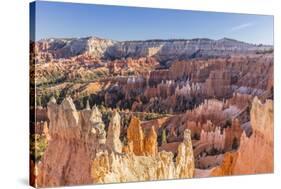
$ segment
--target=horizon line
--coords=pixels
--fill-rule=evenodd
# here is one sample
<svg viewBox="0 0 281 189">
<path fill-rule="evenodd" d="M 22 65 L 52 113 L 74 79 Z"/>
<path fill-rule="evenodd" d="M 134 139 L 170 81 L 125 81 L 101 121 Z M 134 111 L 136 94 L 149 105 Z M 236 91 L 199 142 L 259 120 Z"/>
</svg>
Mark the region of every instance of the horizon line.
<svg viewBox="0 0 281 189">
<path fill-rule="evenodd" d="M 75 37 L 77 36 L 69 37 L 47 37 L 39 39 L 34 41 L 37 42 L 44 40 L 53 39 L 67 39 L 65 40 L 77 39 L 96 38 L 106 40 L 111 40 L 117 42 L 132 42 L 151 41 L 180 41 L 189 40 L 204 39 L 208 40 L 217 41 L 225 39 L 249 44 L 254 45 L 255 45 L 274 46 L 274 42 L 273 40 L 273 44 L 258 43 L 254 43 L 245 41 L 239 39 L 227 37 L 223 37 L 218 39 L 214 39 L 206 37 L 185 38 L 155 38 L 141 39 L 123 40 L 117 40 L 110 38 L 105 37 L 101 37 L 94 35 L 86 35 L 88 36 Z"/>
</svg>

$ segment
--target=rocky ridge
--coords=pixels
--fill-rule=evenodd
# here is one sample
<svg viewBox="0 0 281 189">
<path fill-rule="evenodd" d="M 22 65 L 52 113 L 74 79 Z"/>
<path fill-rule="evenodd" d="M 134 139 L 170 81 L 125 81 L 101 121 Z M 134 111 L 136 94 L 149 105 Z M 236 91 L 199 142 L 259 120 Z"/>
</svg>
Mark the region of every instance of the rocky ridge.
<svg viewBox="0 0 281 189">
<path fill-rule="evenodd" d="M 268 50 L 273 47 L 266 45 L 255 45 L 231 39 L 225 38 L 217 40 L 213 40 L 204 38 L 188 39 L 155 40 L 135 41 L 116 41 L 108 39 L 103 39 L 95 37 L 86 37 L 84 38 L 68 38 L 70 39 L 57 38 L 43 39 L 36 42 L 36 50 L 41 58 L 57 59 L 62 58 L 68 58 L 79 55 L 86 54 L 96 58 L 115 59 L 120 59 L 124 57 L 140 58 L 141 57 L 156 57 L 161 62 L 166 62 L 171 60 L 188 59 L 199 57 L 209 57 L 226 56 L 236 54 L 254 53 L 258 51 Z"/>
</svg>

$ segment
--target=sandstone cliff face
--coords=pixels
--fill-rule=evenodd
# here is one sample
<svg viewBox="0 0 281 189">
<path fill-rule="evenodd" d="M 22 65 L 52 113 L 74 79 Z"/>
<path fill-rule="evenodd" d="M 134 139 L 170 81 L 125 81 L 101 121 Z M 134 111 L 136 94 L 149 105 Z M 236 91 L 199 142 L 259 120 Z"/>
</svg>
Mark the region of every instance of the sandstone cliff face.
<svg viewBox="0 0 281 189">
<path fill-rule="evenodd" d="M 234 119 L 233 121 L 232 119 L 231 127 L 226 128 L 225 131 L 225 151 L 230 151 L 234 149 L 237 149 L 240 143 L 240 138 L 243 132 L 242 128 L 241 127 L 240 123 L 238 119 Z"/>
<path fill-rule="evenodd" d="M 157 139 L 157 134 L 155 130 L 155 128 L 153 125 L 149 130 L 147 135 L 145 136 L 144 143 L 144 151 L 146 156 L 154 156 L 156 155 L 158 150 Z"/>
<path fill-rule="evenodd" d="M 241 136 L 239 149 L 235 152 L 226 153 L 223 161 L 222 165 L 214 169 L 211 174 L 215 176 L 228 175 L 254 174 L 263 173 L 269 173 L 273 172 L 273 133 L 273 102 L 270 100 L 268 100 L 263 104 L 255 97 L 252 104 L 251 115 L 251 123 L 253 131 L 252 135 L 249 137 L 246 136 L 245 131 Z"/>
<path fill-rule="evenodd" d="M 38 187 L 69 185 L 86 184 L 92 183 L 90 172 L 91 166 L 91 159 L 93 155 L 93 149 L 98 149 L 99 144 L 98 141 L 100 131 L 96 130 L 95 122 L 96 118 L 92 117 L 92 113 L 96 114 L 90 110 L 85 110 L 82 112 L 77 112 L 71 98 L 68 98 L 63 101 L 61 105 L 57 105 L 54 99 L 51 100 L 48 105 L 48 115 L 50 122 L 50 126 L 49 131 L 51 138 L 50 140 L 39 168 L 39 172 L 37 180 Z"/>
<path fill-rule="evenodd" d="M 174 40 L 158 40 L 136 41 L 132 41 L 118 42 L 113 45 L 109 47 L 105 54 L 106 56 L 117 59 L 128 56 L 133 57 L 146 57 L 152 56 L 156 57 L 159 61 L 166 61 L 180 57 L 188 59 L 197 57 L 224 56 L 232 54 L 249 52 L 253 52 L 259 49 L 269 49 L 269 46 L 264 46 L 260 47 L 230 39 L 225 38 L 218 40 L 213 40 L 209 39 L 199 38 L 200 39 Z"/>
<path fill-rule="evenodd" d="M 232 99 L 228 103 L 236 108 L 241 109 L 248 105 L 253 95 L 259 97 L 264 96 L 264 99 L 269 98 L 272 93 L 272 86 L 270 82 L 272 79 L 273 55 L 273 54 L 261 56 L 257 55 L 243 56 L 236 56 L 228 58 L 221 58 L 201 60 L 176 61 L 167 69 L 154 69 L 148 72 L 148 77 L 140 75 L 127 77 L 127 82 L 117 81 L 120 88 L 116 88 L 115 93 L 106 93 L 106 99 L 113 99 L 112 103 L 105 103 L 112 106 L 118 103 L 122 105 L 129 101 L 130 103 L 129 108 L 133 111 L 167 112 L 172 113 L 177 112 L 177 113 L 192 109 L 201 103 L 205 100 L 215 98 L 219 100 L 226 99 Z M 125 100 L 118 100 L 118 96 L 125 95 Z M 242 121 L 242 123 L 249 121 L 249 118 Z"/>
<path fill-rule="evenodd" d="M 185 112 L 186 119 L 193 121 L 204 123 L 205 123 L 209 120 L 210 120 L 216 125 L 217 125 L 228 117 L 228 113 L 223 110 L 227 107 L 224 106 L 226 106 L 224 102 L 214 99 L 209 99 L 211 100 L 206 100 L 197 107 L 192 110 L 189 110 Z"/>
<path fill-rule="evenodd" d="M 122 152 L 122 144 L 119 138 L 120 136 L 121 122 L 120 124 L 121 118 L 118 112 L 115 111 L 112 116 L 109 126 L 107 134 L 107 137 L 106 144 L 109 149 L 112 149 L 112 151 L 120 153 Z"/>
<path fill-rule="evenodd" d="M 132 149 L 134 154 L 137 155 L 144 155 L 144 135 L 140 124 L 140 120 L 137 117 L 133 116 L 131 120 L 130 124 L 127 130 L 127 132 L 128 144 L 132 144 L 133 149 Z"/>
<path fill-rule="evenodd" d="M 231 76 L 230 72 L 224 70 L 221 70 L 217 71 L 211 71 L 209 76 L 205 83 L 206 87 L 205 88 L 207 97 L 208 96 L 220 98 L 229 96 L 232 94 L 231 85 Z"/>
<path fill-rule="evenodd" d="M 36 49 L 40 57 L 42 55 L 47 56 L 46 54 L 47 52 L 48 56 L 56 59 L 63 58 L 68 58 L 79 55 L 86 54 L 96 57 L 102 57 L 108 47 L 113 45 L 115 42 L 112 40 L 103 39 L 95 37 L 88 37 L 84 38 L 62 39 L 54 39 L 52 38 L 44 40 L 41 40 L 36 43 Z"/>
<path fill-rule="evenodd" d="M 194 163 L 194 158 L 192 146 L 191 137 L 191 133 L 189 130 L 185 130 L 184 133 L 184 138 L 183 143 L 181 143 L 178 147 L 178 154 L 176 158 L 176 171 L 178 178 L 192 178 L 194 175 L 195 166 Z"/>
<path fill-rule="evenodd" d="M 36 52 L 41 58 L 45 58 L 45 60 L 51 59 L 66 58 L 84 54 L 90 55 L 96 57 L 103 57 L 109 59 L 120 59 L 124 57 L 140 58 L 141 57 L 155 57 L 160 61 L 176 60 L 180 57 L 185 59 L 189 59 L 199 57 L 207 57 L 224 56 L 236 54 L 245 54 L 254 53 L 259 50 L 267 50 L 271 48 L 271 46 L 259 46 L 225 38 L 218 40 L 214 40 L 201 38 L 197 39 L 169 40 L 158 40 L 136 41 L 126 41 L 120 42 L 107 39 L 103 39 L 95 37 L 86 37 L 84 38 L 60 39 L 49 38 L 51 39 L 44 39 L 36 42 Z"/>
<path fill-rule="evenodd" d="M 203 84 L 204 92 L 202 95 L 222 97 L 231 94 L 231 92 L 236 92 L 244 94 L 260 95 L 264 90 L 269 90 L 272 86 L 272 80 L 273 58 L 272 54 L 263 56 L 255 55 L 251 55 L 247 57 L 243 56 L 231 56 L 231 58 L 220 58 L 205 60 L 199 60 L 177 61 L 174 62 L 169 69 L 169 79 L 173 80 L 177 80 L 179 79 L 184 80 L 189 79 L 191 83 L 198 83 Z"/>
<path fill-rule="evenodd" d="M 223 161 L 221 165 L 213 169 L 212 170 L 210 174 L 212 176 L 229 176 L 233 174 L 233 171 L 234 167 L 237 157 L 237 153 L 235 152 L 228 152 L 224 154 L 224 156 Z"/>
<path fill-rule="evenodd" d="M 173 162 L 173 153 L 164 151 L 158 153 L 153 156 L 140 156 L 133 154 L 128 154 L 120 155 L 112 153 L 110 155 L 106 152 L 99 153 L 93 163 L 92 170 L 92 177 L 95 183 L 101 183 L 124 182 L 141 181 L 165 179 L 186 178 L 192 178 L 194 175 L 194 161 L 191 140 L 190 135 L 190 131 L 186 130 L 184 134 L 184 141 L 179 145 L 178 150 L 178 154 L 176 158 L 176 162 Z"/>
<path fill-rule="evenodd" d="M 244 132 L 242 136 L 240 142 L 240 147 L 238 151 L 237 159 L 233 170 L 233 174 L 248 174 L 265 173 L 269 173 L 273 172 L 273 149 L 274 151 L 273 144 L 274 137 L 273 134 L 273 103 L 271 100 L 267 100 L 264 105 L 255 97 L 252 104 L 251 115 L 250 113 L 251 119 L 251 124 L 253 131 L 252 135 L 248 138 Z"/>
<path fill-rule="evenodd" d="M 196 154 L 200 153 L 202 151 L 207 151 L 212 149 L 216 149 L 216 150 L 220 151 L 224 150 L 225 146 L 225 132 L 221 133 L 220 128 L 218 127 L 216 127 L 215 131 L 212 131 L 206 132 L 203 130 L 201 131 L 200 140 L 199 142 L 202 147 L 197 147 L 194 152 Z"/>
<path fill-rule="evenodd" d="M 145 134 L 143 131 L 140 121 L 137 117 L 133 116 L 127 130 L 128 145 L 126 146 L 125 147 L 125 151 L 131 152 L 132 153 L 138 156 L 142 155 L 149 156 L 154 156 L 156 155 L 158 151 L 157 138 L 157 133 L 154 126 L 150 126 L 147 130 L 149 131 Z"/>
</svg>

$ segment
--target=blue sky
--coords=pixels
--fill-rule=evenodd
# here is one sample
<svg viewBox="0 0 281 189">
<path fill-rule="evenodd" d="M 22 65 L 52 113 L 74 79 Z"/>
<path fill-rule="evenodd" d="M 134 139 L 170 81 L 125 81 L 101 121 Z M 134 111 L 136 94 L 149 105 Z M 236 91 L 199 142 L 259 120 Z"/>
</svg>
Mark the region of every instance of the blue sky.
<svg viewBox="0 0 281 189">
<path fill-rule="evenodd" d="M 273 44 L 273 16 L 222 13 L 179 10 L 144 8 L 96 5 L 88 4 L 64 3 L 37 1 L 36 8 L 36 40 L 53 37 L 80 37 L 95 36 L 117 40 L 135 40 L 158 39 L 168 39 L 183 38 L 187 39 L 204 37 L 205 38 L 218 39 L 226 37 L 257 44 Z"/>
</svg>

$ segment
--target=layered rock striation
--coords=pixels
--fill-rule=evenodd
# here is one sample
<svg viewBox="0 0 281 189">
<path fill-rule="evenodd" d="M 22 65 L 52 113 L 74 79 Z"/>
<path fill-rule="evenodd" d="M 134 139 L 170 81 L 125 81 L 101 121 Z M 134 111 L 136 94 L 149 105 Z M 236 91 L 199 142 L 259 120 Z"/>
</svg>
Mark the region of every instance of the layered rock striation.
<svg viewBox="0 0 281 189">
<path fill-rule="evenodd" d="M 124 57 L 138 58 L 143 57 L 155 57 L 160 61 L 168 62 L 169 60 L 188 59 L 199 57 L 210 57 L 225 56 L 236 54 L 244 54 L 255 53 L 258 51 L 268 50 L 272 48 L 271 46 L 262 45 L 260 46 L 226 38 L 218 40 L 214 40 L 202 38 L 194 39 L 157 40 L 135 41 L 116 41 L 108 39 L 103 39 L 95 37 L 85 37 L 83 38 L 57 38 L 43 39 L 37 42 L 35 50 L 40 57 L 50 59 L 67 58 L 79 55 L 85 54 L 97 57 L 102 57 L 108 59 L 120 59 Z"/>
</svg>

